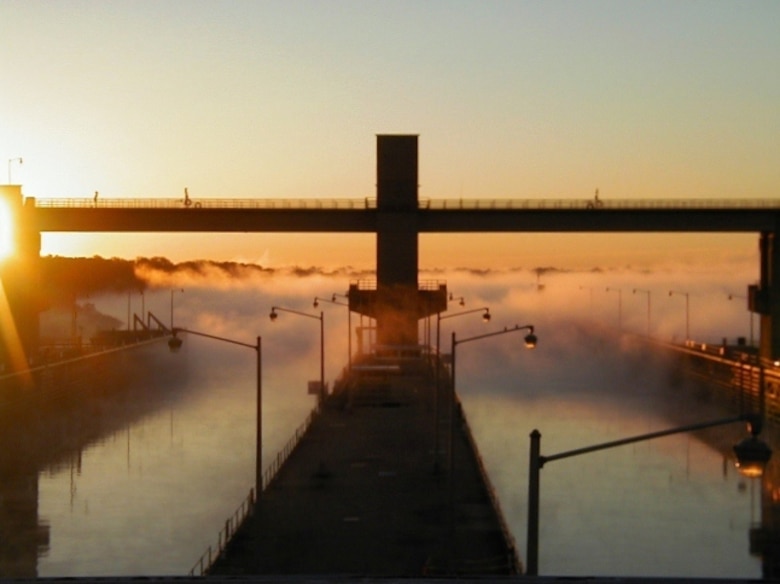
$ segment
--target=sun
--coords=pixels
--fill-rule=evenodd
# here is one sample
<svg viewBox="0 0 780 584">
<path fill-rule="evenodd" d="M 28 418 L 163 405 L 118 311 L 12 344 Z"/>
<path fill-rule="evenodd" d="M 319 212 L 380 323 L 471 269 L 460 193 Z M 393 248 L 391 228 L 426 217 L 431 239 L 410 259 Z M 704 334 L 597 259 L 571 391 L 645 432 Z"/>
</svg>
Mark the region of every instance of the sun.
<svg viewBox="0 0 780 584">
<path fill-rule="evenodd" d="M 6 201 L 0 199 L 0 261 L 4 260 L 14 253 L 14 247 L 13 224 L 11 211 Z"/>
</svg>

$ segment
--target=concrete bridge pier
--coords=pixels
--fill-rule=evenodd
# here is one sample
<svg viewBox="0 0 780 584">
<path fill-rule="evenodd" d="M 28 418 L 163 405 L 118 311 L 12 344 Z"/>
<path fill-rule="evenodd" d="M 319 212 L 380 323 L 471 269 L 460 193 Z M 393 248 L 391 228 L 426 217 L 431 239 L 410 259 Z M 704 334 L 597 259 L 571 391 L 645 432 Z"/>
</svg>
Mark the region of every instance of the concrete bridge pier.
<svg viewBox="0 0 780 584">
<path fill-rule="evenodd" d="M 377 320 L 377 346 L 395 351 L 402 347 L 413 352 L 418 345 L 418 320 L 447 309 L 447 285 L 435 286 L 420 291 L 418 280 L 418 135 L 378 135 L 377 140 L 377 155 L 376 290 L 363 290 L 357 285 L 350 286 L 350 309 Z"/>
<path fill-rule="evenodd" d="M 24 202 L 20 185 L 0 185 L 0 204 L 4 205 L 10 218 L 9 225 L 2 225 L 0 229 L 10 229 L 12 253 L 9 257 L 0 260 L 0 372 L 6 373 L 25 369 L 36 356 L 39 345 L 39 314 L 44 307 L 40 291 L 40 246 L 41 238 L 34 219 L 34 199 L 29 198 Z"/>
</svg>

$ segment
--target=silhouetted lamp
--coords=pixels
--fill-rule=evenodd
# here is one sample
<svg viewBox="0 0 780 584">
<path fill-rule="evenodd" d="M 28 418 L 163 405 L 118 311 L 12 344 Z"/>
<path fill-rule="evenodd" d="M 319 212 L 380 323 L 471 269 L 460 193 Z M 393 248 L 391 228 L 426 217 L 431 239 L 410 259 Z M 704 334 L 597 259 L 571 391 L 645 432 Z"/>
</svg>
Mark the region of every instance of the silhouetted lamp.
<svg viewBox="0 0 780 584">
<path fill-rule="evenodd" d="M 183 343 L 182 339 L 176 335 L 178 331 L 173 330 L 171 338 L 168 341 L 168 345 L 171 352 L 175 353 L 179 351 Z"/>
<path fill-rule="evenodd" d="M 319 315 L 312 314 L 288 308 L 273 306 L 269 315 L 270 320 L 273 322 L 279 317 L 278 311 L 294 314 L 304 317 L 314 319 L 320 321 L 320 374 L 318 400 L 320 405 L 326 396 L 324 365 L 325 361 L 324 352 L 324 312 L 320 311 Z"/>
<path fill-rule="evenodd" d="M 657 438 L 740 422 L 747 422 L 750 436 L 734 446 L 737 470 L 744 476 L 754 478 L 762 476 L 772 453 L 768 445 L 759 439 L 758 435 L 762 428 L 762 416 L 758 414 L 744 414 L 739 416 L 684 426 L 631 437 L 603 443 L 546 456 L 540 454 L 541 434 L 537 429 L 532 431 L 529 461 L 528 512 L 526 565 L 526 575 L 538 576 L 539 520 L 540 488 L 540 469 L 548 462 Z"/>
<path fill-rule="evenodd" d="M 534 333 L 534 329 L 531 325 L 530 332 L 524 337 L 524 341 L 526 348 L 532 349 L 536 347 L 538 340 Z"/>
<path fill-rule="evenodd" d="M 748 426 L 751 436 L 744 439 L 733 447 L 736 459 L 736 466 L 739 472 L 744 476 L 751 478 L 757 478 L 762 476 L 771 457 L 772 452 L 768 445 L 758 438 L 763 426 L 763 421 L 761 417 L 757 416 L 750 416 L 747 420 Z"/>
<path fill-rule="evenodd" d="M 169 350 L 173 353 L 178 352 L 182 346 L 183 341 L 177 334 L 181 332 L 252 349 L 256 355 L 256 437 L 255 452 L 256 456 L 255 465 L 255 485 L 254 490 L 257 502 L 262 498 L 263 484 L 262 449 L 262 340 L 260 336 L 256 336 L 256 345 L 224 337 L 209 334 L 185 328 L 176 327 L 171 330 L 172 335 L 168 341 Z"/>
</svg>

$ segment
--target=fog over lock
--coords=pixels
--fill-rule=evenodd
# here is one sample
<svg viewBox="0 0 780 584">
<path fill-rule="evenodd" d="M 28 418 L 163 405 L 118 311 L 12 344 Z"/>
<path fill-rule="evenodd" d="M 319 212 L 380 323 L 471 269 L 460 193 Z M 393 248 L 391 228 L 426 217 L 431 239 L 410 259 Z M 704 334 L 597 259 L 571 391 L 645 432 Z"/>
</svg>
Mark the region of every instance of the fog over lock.
<svg viewBox="0 0 780 584">
<path fill-rule="evenodd" d="M 451 301 L 448 314 L 488 306 L 493 318 L 486 324 L 477 313 L 441 321 L 441 351 L 449 354 L 452 331 L 461 339 L 516 325 L 533 324 L 540 342 L 535 350 L 525 350 L 519 334 L 459 346 L 457 390 L 503 510 L 520 550 L 524 550 L 529 432 L 537 427 L 543 434 L 543 452 L 553 452 L 722 416 L 723 411 L 714 403 L 675 385 L 664 362 L 644 354 L 633 338 L 648 332 L 647 304 L 650 300 L 650 334 L 658 339 L 683 341 L 687 320 L 692 340 L 717 344 L 750 335 L 744 288 L 756 280 L 756 266 L 738 264 L 725 266 L 577 271 L 551 269 L 425 272 L 419 278 L 444 280 L 455 298 L 464 297 L 464 305 Z M 618 449 L 612 458 L 597 454 L 551 465 L 543 471 L 540 563 L 545 573 L 565 575 L 712 576 L 754 577 L 760 574 L 760 561 L 747 553 L 747 532 L 756 512 L 750 489 L 734 472 L 724 476 L 723 453 L 711 445 L 685 436 Z M 214 264 L 162 270 L 146 264 L 136 273 L 149 284 L 142 299 L 138 292 L 91 297 L 97 309 L 124 322 L 128 308 L 140 313 L 142 304 L 167 324 L 173 302 L 174 325 L 250 343 L 263 337 L 264 459 L 271 460 L 314 405 L 306 383 L 319 377 L 319 323 L 284 312 L 272 323 L 268 316 L 273 305 L 325 316 L 325 377 L 331 384 L 347 362 L 347 308 L 324 303 L 315 309 L 312 300 L 345 293 L 353 275 L 306 270 L 262 270 L 249 266 L 224 269 Z M 171 533 L 158 533 L 158 546 L 171 545 L 172 533 L 200 532 L 204 535 L 178 556 L 177 566 L 160 566 L 148 573 L 181 573 L 201 553 L 252 483 L 254 358 L 251 352 L 187 335 L 180 359 L 185 359 L 188 382 L 200 407 L 186 407 L 197 417 L 185 423 L 187 413 L 169 413 L 174 423 L 152 415 L 148 432 L 158 424 L 171 443 L 198 444 L 196 453 L 204 459 L 185 471 L 191 503 L 202 510 L 166 511 Z M 78 538 L 81 522 L 57 523 L 53 519 L 53 545 L 48 557 L 40 560 L 42 576 L 112 572 L 80 565 L 69 569 L 54 534 Z M 436 319 L 420 323 L 420 341 L 435 343 Z M 150 443 L 143 466 L 151 470 L 161 448 Z M 126 551 L 133 556 L 146 553 L 136 537 Z M 80 471 L 84 483 L 89 475 L 89 453 L 84 453 Z M 139 573 L 138 563 L 130 562 L 120 573 Z M 55 481 L 41 487 L 56 500 Z M 688 293 L 689 315 L 683 297 L 668 294 L 670 290 Z M 100 493 L 103 471 L 91 478 Z M 138 474 L 135 457 L 125 472 Z M 199 489 L 211 491 L 212 509 Z M 360 325 L 359 316 L 352 314 L 352 328 Z M 619 324 L 627 335 L 615 336 Z M 86 484 L 77 493 L 87 497 Z"/>
</svg>

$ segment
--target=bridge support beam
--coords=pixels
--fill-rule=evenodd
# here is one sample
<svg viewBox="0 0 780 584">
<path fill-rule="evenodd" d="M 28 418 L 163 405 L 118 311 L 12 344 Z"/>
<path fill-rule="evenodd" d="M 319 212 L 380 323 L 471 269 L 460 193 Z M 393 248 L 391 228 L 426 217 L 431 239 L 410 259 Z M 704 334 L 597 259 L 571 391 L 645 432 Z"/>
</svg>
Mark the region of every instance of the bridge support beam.
<svg viewBox="0 0 780 584">
<path fill-rule="evenodd" d="M 418 137 L 414 135 L 379 135 L 377 139 L 377 229 L 376 252 L 377 286 L 377 341 L 380 346 L 416 346 L 418 341 L 417 329 L 418 317 L 418 227 L 417 222 L 418 190 Z"/>
<path fill-rule="evenodd" d="M 780 233 L 776 232 L 762 232 L 759 239 L 760 257 L 760 280 L 758 285 L 749 285 L 748 290 L 748 307 L 750 311 L 759 314 L 760 322 L 759 345 L 759 357 L 774 361 L 780 359 Z"/>
<path fill-rule="evenodd" d="M 10 216 L 10 225 L 3 225 L 0 229 L 10 229 L 12 252 L 8 258 L 0 259 L 0 372 L 13 372 L 26 368 L 37 356 L 39 344 L 39 314 L 41 310 L 40 279 L 40 234 L 34 221 L 34 199 L 23 200 L 21 185 L 0 185 L 0 201 Z"/>
</svg>

